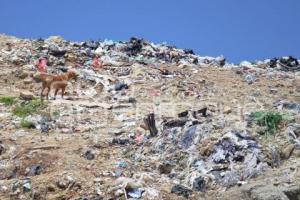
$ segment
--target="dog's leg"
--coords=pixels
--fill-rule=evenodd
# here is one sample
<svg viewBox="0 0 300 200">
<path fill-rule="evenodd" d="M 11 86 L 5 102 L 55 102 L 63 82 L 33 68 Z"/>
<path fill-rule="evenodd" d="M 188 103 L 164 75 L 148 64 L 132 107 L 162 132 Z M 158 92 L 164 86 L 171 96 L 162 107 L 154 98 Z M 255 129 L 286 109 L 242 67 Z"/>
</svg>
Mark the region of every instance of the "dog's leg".
<svg viewBox="0 0 300 200">
<path fill-rule="evenodd" d="M 40 96 L 41 98 L 42 101 L 43 99 L 43 93 L 45 88 L 42 88 Z"/>
<path fill-rule="evenodd" d="M 46 87 L 44 82 L 42 85 L 41 96 L 40 94 L 41 98 L 41 101 L 43 101 L 43 93 Z"/>
<path fill-rule="evenodd" d="M 47 100 L 49 100 L 49 94 L 51 87 L 50 86 L 46 87 L 48 88 L 47 95 Z"/>
<path fill-rule="evenodd" d="M 62 94 L 62 100 L 64 96 L 64 94 L 66 87 L 62 87 L 62 91 L 61 96 Z"/>
<path fill-rule="evenodd" d="M 56 99 L 56 95 L 57 95 L 59 89 L 56 88 L 55 90 L 54 97 L 54 101 Z"/>
</svg>

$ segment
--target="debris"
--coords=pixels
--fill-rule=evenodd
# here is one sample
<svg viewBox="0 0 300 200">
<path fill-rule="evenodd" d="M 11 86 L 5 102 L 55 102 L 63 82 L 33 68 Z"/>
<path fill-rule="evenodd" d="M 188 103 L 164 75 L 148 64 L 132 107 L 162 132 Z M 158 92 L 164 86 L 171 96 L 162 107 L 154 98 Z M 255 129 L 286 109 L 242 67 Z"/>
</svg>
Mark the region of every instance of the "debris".
<svg viewBox="0 0 300 200">
<path fill-rule="evenodd" d="M 264 197 L 264 195 L 254 196 L 265 190 L 257 190 L 268 181 L 287 196 L 297 196 L 297 190 L 284 188 L 288 184 L 300 182 L 296 159 L 300 157 L 299 93 L 298 88 L 299 59 L 287 57 L 251 62 L 243 62 L 239 65 L 228 63 L 224 57 L 205 57 L 197 55 L 191 50 L 180 49 L 166 44 L 155 44 L 143 39 L 133 38 L 126 42 L 108 40 L 100 41 L 70 42 L 58 37 L 33 40 L 21 39 L 0 35 L 1 89 L 0 118 L 1 140 L 0 147 L 1 163 L 0 174 L 1 178 L 0 191 L 4 199 L 43 199 L 45 194 L 49 199 L 161 199 L 194 198 L 213 199 L 226 198 L 225 194 L 229 194 L 230 199 L 243 199 L 233 194 L 238 193 L 247 197 Z M 65 92 L 68 98 L 46 101 L 42 104 L 37 100 L 32 100 L 39 92 L 41 73 L 62 74 L 71 69 L 79 73 L 78 79 L 70 81 L 68 88 Z M 33 95 L 29 99 L 11 97 L 25 92 Z M 21 179 L 24 175 L 33 178 L 32 185 Z M 246 83 L 253 86 L 243 87 Z M 56 176 L 55 182 L 50 177 Z"/>
<path fill-rule="evenodd" d="M 227 106 L 225 106 L 223 110 L 224 115 L 225 114 L 228 114 L 232 112 L 231 107 Z"/>
<path fill-rule="evenodd" d="M 202 117 L 207 117 L 207 109 L 208 111 L 207 107 L 205 107 L 201 109 L 196 111 L 193 111 L 193 115 L 196 119 L 197 118 L 197 114 L 202 114 Z"/>
<path fill-rule="evenodd" d="M 294 145 L 292 144 L 289 145 L 282 150 L 282 156 L 284 159 L 288 159 L 291 155 L 292 154 L 294 149 Z"/>
<path fill-rule="evenodd" d="M 33 83 L 33 79 L 31 77 L 29 78 L 24 79 L 24 82 L 23 80 L 24 84 L 29 84 Z"/>
<path fill-rule="evenodd" d="M 89 150 L 88 150 L 84 153 L 84 157 L 88 160 L 93 160 L 95 157 L 95 155 L 93 151 Z"/>
<path fill-rule="evenodd" d="M 26 192 L 30 192 L 32 188 L 31 182 L 32 181 L 28 180 L 24 182 L 26 183 L 23 184 L 23 191 Z"/>
<path fill-rule="evenodd" d="M 115 83 L 115 88 L 113 88 L 117 91 L 123 90 L 124 89 L 128 89 L 129 88 L 127 84 L 123 83 L 117 83 L 116 85 Z"/>
<path fill-rule="evenodd" d="M 125 145 L 129 144 L 131 142 L 127 139 L 115 138 L 112 140 L 112 144 Z"/>
<path fill-rule="evenodd" d="M 167 174 L 171 173 L 173 166 L 171 163 L 167 162 L 166 162 L 162 164 L 161 163 L 158 167 L 158 171 L 159 169 L 160 174 Z"/>
<path fill-rule="evenodd" d="M 127 163 L 124 161 L 119 161 L 117 164 L 118 167 L 122 168 L 126 168 L 127 167 Z"/>
<path fill-rule="evenodd" d="M 133 188 L 132 190 L 128 190 L 127 188 L 127 196 L 131 197 L 132 198 L 137 199 L 141 198 L 143 193 L 144 193 L 145 190 L 142 188 Z"/>
<path fill-rule="evenodd" d="M 150 132 L 150 136 L 153 137 L 154 137 L 158 134 L 158 130 L 157 130 L 155 122 L 155 118 L 154 113 L 149 114 L 145 119 L 144 117 L 144 122 L 147 128 Z"/>
<path fill-rule="evenodd" d="M 286 109 L 293 110 L 299 113 L 300 113 L 300 104 L 296 103 L 293 103 L 285 101 L 281 101 L 275 104 L 278 106 L 281 106 Z"/>
<path fill-rule="evenodd" d="M 184 186 L 180 185 L 176 185 L 172 187 L 171 192 L 172 193 L 174 193 L 180 196 L 184 196 L 186 198 L 190 198 L 188 197 L 192 194 L 192 190 L 191 190 Z"/>
<path fill-rule="evenodd" d="M 206 190 L 206 183 L 204 178 L 203 177 L 199 177 L 195 179 L 193 183 L 193 189 L 203 192 Z"/>
<path fill-rule="evenodd" d="M 254 83 L 256 80 L 255 76 L 250 74 L 248 74 L 247 76 L 246 74 L 245 80 L 249 85 Z"/>
<path fill-rule="evenodd" d="M 172 120 L 168 121 L 163 124 L 165 130 L 166 129 L 167 129 L 175 127 L 182 127 L 186 124 L 188 120 L 186 119 L 175 119 L 177 120 Z"/>
<path fill-rule="evenodd" d="M 186 149 L 190 147 L 194 141 L 195 137 L 196 139 L 195 135 L 197 127 L 195 124 L 194 126 L 190 127 L 185 133 L 182 137 L 181 140 L 180 145 L 184 148 Z"/>
<path fill-rule="evenodd" d="M 29 92 L 24 92 L 24 91 L 20 93 L 20 99 L 28 101 L 33 100 L 35 98 L 33 94 Z"/>
<path fill-rule="evenodd" d="M 33 176 L 40 175 L 42 171 L 42 167 L 41 166 L 37 164 L 38 165 L 35 165 L 31 166 L 29 170 L 26 174 L 26 176 Z"/>
<path fill-rule="evenodd" d="M 71 186 L 74 185 L 75 181 L 74 178 L 68 175 L 61 177 L 56 183 L 57 187 L 59 187 L 61 189 L 66 189 L 66 188 Z"/>
<path fill-rule="evenodd" d="M 2 143 L 2 141 L 0 141 L 0 155 L 4 154 L 6 150 L 6 149 Z"/>
</svg>

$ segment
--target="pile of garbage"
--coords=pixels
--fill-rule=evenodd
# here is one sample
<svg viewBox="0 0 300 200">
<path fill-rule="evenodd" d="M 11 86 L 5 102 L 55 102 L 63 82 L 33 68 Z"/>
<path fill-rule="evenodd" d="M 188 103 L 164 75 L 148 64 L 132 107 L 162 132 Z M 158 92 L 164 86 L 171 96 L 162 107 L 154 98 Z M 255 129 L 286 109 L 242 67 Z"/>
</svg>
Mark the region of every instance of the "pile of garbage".
<svg viewBox="0 0 300 200">
<path fill-rule="evenodd" d="M 290 71 L 295 72 L 300 70 L 299 60 L 291 56 L 269 59 L 253 62 L 243 61 L 238 66 L 227 62 L 223 56 L 215 57 L 202 56 L 196 55 L 191 49 L 179 49 L 174 46 L 163 44 L 157 44 L 151 43 L 143 39 L 133 37 L 127 42 L 107 40 L 99 41 L 69 42 L 58 36 L 53 36 L 46 39 L 39 39 L 35 40 L 19 39 L 12 37 L 10 42 L 5 43 L 0 55 L 0 61 L 5 62 L 11 62 L 17 64 L 32 64 L 41 58 L 47 58 L 49 66 L 63 66 L 84 67 L 91 66 L 94 62 L 93 58 L 97 57 L 103 66 L 111 66 L 124 67 L 132 65 L 134 63 L 138 63 L 155 67 L 162 64 L 173 64 L 185 66 L 188 65 L 204 66 L 235 67 L 250 67 L 265 69 L 275 69 L 281 71 Z"/>
<path fill-rule="evenodd" d="M 292 56 L 286 56 L 284 57 L 277 58 L 262 60 L 264 61 L 257 61 L 252 63 L 247 61 L 244 61 L 240 63 L 240 66 L 243 67 L 255 67 L 263 69 L 274 69 L 280 71 L 291 72 L 295 72 L 300 71 L 300 60 L 297 59 Z"/>
<path fill-rule="evenodd" d="M 197 191 L 203 192 L 216 186 L 216 184 L 225 187 L 230 187 L 239 184 L 243 184 L 248 180 L 259 175 L 269 168 L 263 153 L 261 147 L 255 139 L 247 134 L 248 133 L 233 130 L 225 133 L 215 131 L 213 125 L 209 120 L 213 116 L 206 116 L 207 108 L 196 111 L 186 111 L 178 114 L 178 118 L 162 122 L 162 131 L 158 136 L 151 134 L 151 128 L 154 124 L 150 128 L 150 140 L 145 141 L 133 156 L 133 160 L 145 163 L 157 163 L 157 170 L 161 173 L 181 184 L 181 187 L 187 187 Z"/>
<path fill-rule="evenodd" d="M 12 62 L 16 64 L 28 64 L 42 57 L 47 57 L 49 66 L 68 66 L 74 64 L 82 67 L 91 65 L 95 56 L 99 56 L 104 66 L 127 66 L 133 63 L 151 64 L 158 63 L 173 63 L 185 65 L 210 64 L 224 66 L 226 62 L 225 58 L 221 57 L 214 58 L 212 57 L 202 57 L 194 54 L 193 50 L 183 49 L 178 49 L 175 47 L 164 44 L 154 44 L 142 39 L 132 38 L 127 42 L 116 42 L 111 40 L 79 42 L 71 42 L 64 40 L 61 37 L 53 36 L 47 39 L 29 40 L 22 40 L 15 38 L 6 44 L 0 55 L 0 60 L 4 62 Z M 23 48 L 14 48 L 15 46 L 21 47 Z"/>
<path fill-rule="evenodd" d="M 0 61 L 2 69 L 0 76 L 0 98 L 0 131 L 4 139 L 0 141 L 0 155 L 2 159 L 0 169 L 0 194 L 13 196 L 19 199 L 39 198 L 46 193 L 50 199 L 71 199 L 75 196 L 79 199 L 162 199 L 193 198 L 198 199 L 207 195 L 214 199 L 217 192 L 222 195 L 224 191 L 245 186 L 264 176 L 274 178 L 267 173 L 281 171 L 286 164 L 289 171 L 283 175 L 296 173 L 297 159 L 300 155 L 300 120 L 299 116 L 300 108 L 298 97 L 299 89 L 300 61 L 291 56 L 253 62 L 244 61 L 237 65 L 231 64 L 222 56 L 216 58 L 196 55 L 192 50 L 178 48 L 165 44 L 155 44 L 143 39 L 133 38 L 126 42 L 109 40 L 99 41 L 71 42 L 57 36 L 37 40 L 21 39 L 0 35 Z M 39 99 L 41 83 L 35 83 L 36 71 L 54 74 L 61 74 L 74 69 L 79 75 L 78 80 L 69 80 L 65 98 L 51 99 L 44 104 L 40 104 Z M 266 119 L 278 116 L 281 123 L 275 125 L 266 121 L 260 126 L 250 117 L 252 112 L 266 113 Z M 267 126 L 271 126 L 274 135 L 268 136 Z M 292 182 L 286 179 L 282 185 Z M 17 108 L 23 112 L 17 113 Z"/>
</svg>

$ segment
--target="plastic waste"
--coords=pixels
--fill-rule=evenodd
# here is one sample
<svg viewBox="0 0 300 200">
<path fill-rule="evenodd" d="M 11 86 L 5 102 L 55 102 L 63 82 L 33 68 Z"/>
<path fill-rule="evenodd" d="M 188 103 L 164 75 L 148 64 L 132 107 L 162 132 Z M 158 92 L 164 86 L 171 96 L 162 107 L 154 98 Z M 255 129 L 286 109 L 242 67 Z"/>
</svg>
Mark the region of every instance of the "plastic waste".
<svg viewBox="0 0 300 200">
<path fill-rule="evenodd" d="M 183 197 L 187 198 L 192 194 L 192 190 L 184 186 L 180 185 L 176 185 L 172 187 L 171 192 L 172 193 L 174 193 L 180 196 L 185 196 Z"/>
</svg>

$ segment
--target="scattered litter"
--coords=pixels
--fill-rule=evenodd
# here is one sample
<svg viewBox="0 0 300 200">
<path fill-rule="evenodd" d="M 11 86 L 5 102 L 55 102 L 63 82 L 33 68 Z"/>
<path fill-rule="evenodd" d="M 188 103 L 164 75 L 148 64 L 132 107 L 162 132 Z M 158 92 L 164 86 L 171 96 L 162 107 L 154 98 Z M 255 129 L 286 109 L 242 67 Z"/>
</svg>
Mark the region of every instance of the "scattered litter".
<svg viewBox="0 0 300 200">
<path fill-rule="evenodd" d="M 174 193 L 180 196 L 184 196 L 186 198 L 190 198 L 188 197 L 192 194 L 192 190 L 191 190 L 184 186 L 180 185 L 176 185 L 172 187 L 171 192 L 172 193 Z"/>
<path fill-rule="evenodd" d="M 33 167 L 32 165 L 30 169 L 26 174 L 26 176 L 33 176 L 40 175 L 42 171 L 42 167 L 39 165 L 33 165 Z"/>
</svg>

